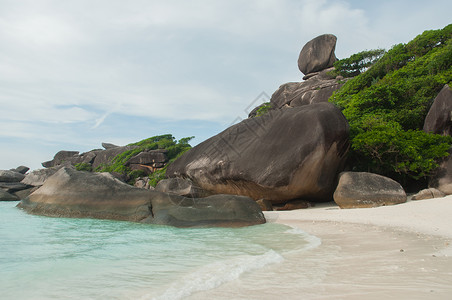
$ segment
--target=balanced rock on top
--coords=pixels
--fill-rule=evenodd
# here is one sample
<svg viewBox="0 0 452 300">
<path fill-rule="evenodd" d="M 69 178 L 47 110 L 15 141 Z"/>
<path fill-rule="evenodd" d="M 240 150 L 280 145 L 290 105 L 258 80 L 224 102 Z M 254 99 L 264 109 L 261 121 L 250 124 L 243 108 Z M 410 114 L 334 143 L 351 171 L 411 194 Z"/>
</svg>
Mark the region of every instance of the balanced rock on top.
<svg viewBox="0 0 452 300">
<path fill-rule="evenodd" d="M 311 73 L 318 72 L 328 68 L 332 67 L 334 63 L 337 59 L 335 55 L 335 48 L 337 39 L 335 35 L 329 34 L 325 34 L 317 37 L 308 42 L 302 49 L 299 55 L 298 61 L 298 65 L 299 69 L 303 74 L 307 75 Z"/>
</svg>

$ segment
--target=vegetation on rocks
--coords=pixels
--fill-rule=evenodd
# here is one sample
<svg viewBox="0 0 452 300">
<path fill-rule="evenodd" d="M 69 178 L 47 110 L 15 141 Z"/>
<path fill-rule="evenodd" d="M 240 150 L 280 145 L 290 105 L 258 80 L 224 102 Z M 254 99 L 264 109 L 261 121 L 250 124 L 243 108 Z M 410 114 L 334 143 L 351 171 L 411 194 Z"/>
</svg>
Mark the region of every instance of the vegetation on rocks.
<svg viewBox="0 0 452 300">
<path fill-rule="evenodd" d="M 452 82 L 452 24 L 440 30 L 426 31 L 408 43 L 396 45 L 386 53 L 365 72 L 348 81 L 330 100 L 341 108 L 350 125 L 351 135 L 351 146 L 350 161 L 356 170 L 369 171 L 388 176 L 403 182 L 409 178 L 418 179 L 429 175 L 438 165 L 439 160 L 449 155 L 448 151 L 452 142 L 452 137 L 429 134 L 422 131 L 424 120 L 434 99 L 444 85 Z M 362 53 L 336 63 L 342 75 L 361 73 L 361 66 L 366 70 L 369 66 L 365 62 L 372 62 L 372 57 L 378 58 L 381 49 L 374 52 Z M 369 57 L 369 53 L 371 58 L 359 63 L 362 57 Z"/>
<path fill-rule="evenodd" d="M 191 148 L 189 141 L 195 137 L 189 137 L 183 138 L 178 141 L 170 134 L 166 134 L 164 135 L 155 136 L 135 143 L 130 144 L 127 146 L 138 146 L 137 148 L 126 151 L 114 157 L 109 164 L 100 166 L 94 171 L 103 172 L 114 172 L 126 175 L 130 178 L 130 181 L 134 181 L 136 178 L 145 176 L 145 172 L 140 170 L 131 170 L 126 164 L 129 159 L 140 153 L 145 151 L 163 149 L 167 150 L 168 163 L 162 168 L 157 170 L 149 175 L 151 185 L 155 186 L 160 180 L 165 178 L 165 175 L 167 166 L 185 152 Z"/>
</svg>

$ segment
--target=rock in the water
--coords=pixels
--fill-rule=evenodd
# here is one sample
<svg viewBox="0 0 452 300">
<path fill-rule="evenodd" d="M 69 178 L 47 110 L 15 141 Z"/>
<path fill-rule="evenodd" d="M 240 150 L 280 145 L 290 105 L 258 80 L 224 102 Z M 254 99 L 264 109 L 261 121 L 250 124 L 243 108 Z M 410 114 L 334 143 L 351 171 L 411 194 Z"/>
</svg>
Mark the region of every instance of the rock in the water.
<svg viewBox="0 0 452 300">
<path fill-rule="evenodd" d="M 4 190 L 9 193 L 12 193 L 30 188 L 30 186 L 19 182 L 0 182 L 0 188 Z"/>
<path fill-rule="evenodd" d="M 168 166 L 166 176 L 188 178 L 202 188 L 215 194 L 231 194 L 248 196 L 256 200 L 266 199 L 276 203 L 307 197 L 314 200 L 325 201 L 331 200 L 335 185 L 336 175 L 340 172 L 349 146 L 348 123 L 340 110 L 330 103 L 321 103 L 287 109 L 272 111 L 260 117 L 247 119 L 194 147 Z"/>
<path fill-rule="evenodd" d="M 344 172 L 339 175 L 339 182 L 336 190 L 334 193 L 334 200 L 340 208 L 364 208 L 398 204 L 406 202 L 407 198 L 406 194 L 401 185 L 397 182 L 389 178 L 380 175 L 364 172 Z"/>
<path fill-rule="evenodd" d="M 135 188 L 116 179 L 109 173 L 94 173 L 78 171 L 70 167 L 63 167 L 46 181 L 43 186 L 34 192 L 27 198 L 22 200 L 18 206 L 33 214 L 62 217 L 86 217 L 106 219 L 122 220 L 181 227 L 202 226 L 245 226 L 265 223 L 265 219 L 258 205 L 251 198 L 227 195 L 221 195 L 210 198 L 194 199 L 143 189 Z"/>
<path fill-rule="evenodd" d="M 302 49 L 299 55 L 298 61 L 298 65 L 299 69 L 302 73 L 306 75 L 315 72 L 321 71 L 328 68 L 333 66 L 334 62 L 338 60 L 335 55 L 335 48 L 337 39 L 335 35 L 329 34 L 324 34 L 313 39 L 306 44 Z"/>
<path fill-rule="evenodd" d="M 160 181 L 156 186 L 155 190 L 161 192 L 170 193 L 186 197 L 195 198 L 200 198 L 205 197 L 209 195 L 209 193 L 197 186 L 189 180 L 184 179 L 180 178 L 171 178 L 169 179 L 164 179 Z"/>
<path fill-rule="evenodd" d="M 20 182 L 27 185 L 35 186 L 39 186 L 43 185 L 46 180 L 51 176 L 57 172 L 59 168 L 58 167 L 54 167 L 52 168 L 42 169 L 38 169 L 33 171 L 26 175 L 24 179 Z"/>
<path fill-rule="evenodd" d="M 30 188 L 14 192 L 14 195 L 18 197 L 19 200 L 25 199 L 27 197 L 32 193 L 38 189 L 40 187 L 32 187 Z"/>
<path fill-rule="evenodd" d="M 0 170 L 0 182 L 19 182 L 25 178 L 25 175 L 21 173 L 15 171 L 7 170 Z"/>
<path fill-rule="evenodd" d="M 22 174 L 26 174 L 27 171 L 31 169 L 25 166 L 20 166 L 14 169 L 11 169 L 11 171 L 14 171 Z"/>
<path fill-rule="evenodd" d="M 429 189 L 424 189 L 420 191 L 411 198 L 411 200 L 422 200 L 436 198 L 441 198 L 446 196 L 446 194 L 434 188 L 427 188 Z"/>
<path fill-rule="evenodd" d="M 105 148 L 103 149 L 109 150 L 107 149 L 111 149 L 119 147 L 120 146 L 114 145 L 116 144 L 102 142 L 101 146 Z"/>
<path fill-rule="evenodd" d="M 445 135 L 452 135 L 452 91 L 448 85 L 445 85 L 441 91 L 437 96 L 434 101 L 426 117 L 424 124 L 423 130 L 426 132 Z"/>
<path fill-rule="evenodd" d="M 20 199 L 15 195 L 11 194 L 7 192 L 2 189 L 0 189 L 0 201 L 17 201 Z"/>
</svg>

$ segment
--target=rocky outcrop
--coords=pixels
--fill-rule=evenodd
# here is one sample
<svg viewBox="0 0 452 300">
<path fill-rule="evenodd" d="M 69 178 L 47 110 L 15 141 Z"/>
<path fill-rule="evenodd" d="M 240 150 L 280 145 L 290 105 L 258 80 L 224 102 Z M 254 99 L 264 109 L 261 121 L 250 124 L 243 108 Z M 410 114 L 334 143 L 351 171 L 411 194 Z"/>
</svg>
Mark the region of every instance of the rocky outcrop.
<svg viewBox="0 0 452 300">
<path fill-rule="evenodd" d="M 299 55 L 298 61 L 298 65 L 299 69 L 302 73 L 306 75 L 326 69 L 333 66 L 334 62 L 338 60 L 335 55 L 335 48 L 337 39 L 334 35 L 330 34 L 324 34 L 313 39 L 306 44 L 302 49 Z"/>
<path fill-rule="evenodd" d="M 180 178 L 172 178 L 168 179 L 164 179 L 158 182 L 155 189 L 157 191 L 174 194 L 186 197 L 195 198 L 200 198 L 205 197 L 209 195 L 209 193 L 197 186 L 189 180 L 184 179 Z"/>
<path fill-rule="evenodd" d="M 330 201 L 335 185 L 336 176 L 341 169 L 349 145 L 348 124 L 340 110 L 330 103 L 321 103 L 289 109 L 272 111 L 260 117 L 247 119 L 198 145 L 187 152 L 169 166 L 166 173 L 168 177 L 188 178 L 201 188 L 216 194 L 234 194 L 248 196 L 256 200 L 265 199 L 278 203 L 300 198 L 306 198 L 319 201 Z"/>
<path fill-rule="evenodd" d="M 294 107 L 318 103 L 328 102 L 329 97 L 347 81 L 343 79 L 337 79 L 333 76 L 329 75 L 329 71 L 334 69 L 327 69 L 302 82 L 292 82 L 281 85 L 272 95 L 270 101 L 272 105 L 273 109 L 280 109 L 286 107 Z"/>
<path fill-rule="evenodd" d="M 7 170 L 0 170 L 0 182 L 19 182 L 24 179 L 25 175 L 21 173 L 15 171 Z"/>
<path fill-rule="evenodd" d="M 24 175 L 28 170 L 28 168 L 22 166 L 15 169 L 9 170 L 0 170 L 0 201 L 16 201 L 20 198 L 14 193 L 30 188 L 30 186 L 19 182 L 24 179 L 25 175 Z"/>
<path fill-rule="evenodd" d="M 265 223 L 265 219 L 258 205 L 251 198 L 227 195 L 218 195 L 201 199 L 188 198 L 144 189 L 135 188 L 116 179 L 110 173 L 94 173 L 78 171 L 70 167 L 63 167 L 46 181 L 43 186 L 34 192 L 18 205 L 29 213 L 49 216 L 66 217 L 85 217 L 132 221 L 146 223 L 181 227 L 202 226 L 245 226 Z"/>
<path fill-rule="evenodd" d="M 42 186 L 47 179 L 58 171 L 59 167 L 53 167 L 51 168 L 34 170 L 25 176 L 25 178 L 20 182 L 27 185 L 36 186 Z"/>
<path fill-rule="evenodd" d="M 101 144 L 103 148 L 107 150 L 110 149 L 116 148 L 120 146 L 110 143 L 102 142 Z"/>
<path fill-rule="evenodd" d="M 93 169 L 95 169 L 102 165 L 105 165 L 109 163 L 113 158 L 122 153 L 126 151 L 132 150 L 138 148 L 138 146 L 123 146 L 121 147 L 116 147 L 97 152 L 92 164 Z"/>
<path fill-rule="evenodd" d="M 423 129 L 425 132 L 446 135 L 452 135 L 452 91 L 448 85 L 445 85 L 435 99 L 427 115 L 425 120 Z"/>
<path fill-rule="evenodd" d="M 434 175 L 430 179 L 428 184 L 429 188 L 434 188 L 448 195 L 452 194 L 452 155 L 449 155 L 445 160 L 441 162 L 439 167 L 435 171 Z M 452 147 L 448 152 L 452 153 Z"/>
<path fill-rule="evenodd" d="M 66 151 L 64 150 L 57 152 L 54 157 L 53 160 L 45 162 L 42 163 L 42 167 L 49 168 L 61 165 L 65 163 L 65 162 L 70 164 L 72 159 L 78 156 L 79 152 L 77 151 Z"/>
<path fill-rule="evenodd" d="M 335 192 L 334 193 L 334 200 L 340 208 L 360 208 L 375 207 L 387 205 L 392 205 L 406 202 L 407 198 L 406 194 L 401 185 L 397 182 L 389 178 L 380 175 L 364 172 L 344 172 L 339 175 L 339 182 Z"/>
<path fill-rule="evenodd" d="M 429 189 L 424 189 L 420 191 L 411 198 L 411 200 L 421 200 L 437 198 L 441 198 L 446 196 L 446 194 L 434 188 L 427 188 Z"/>
</svg>

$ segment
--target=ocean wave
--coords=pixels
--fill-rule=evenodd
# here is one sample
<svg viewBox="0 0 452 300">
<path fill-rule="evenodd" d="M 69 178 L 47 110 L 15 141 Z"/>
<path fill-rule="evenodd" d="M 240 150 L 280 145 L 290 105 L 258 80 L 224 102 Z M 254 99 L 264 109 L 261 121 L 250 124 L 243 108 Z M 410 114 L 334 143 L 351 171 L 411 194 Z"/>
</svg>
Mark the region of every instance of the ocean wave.
<svg viewBox="0 0 452 300">
<path fill-rule="evenodd" d="M 318 237 L 310 234 L 300 229 L 300 228 L 288 225 L 292 228 L 288 230 L 287 229 L 286 233 L 295 234 L 302 236 L 302 238 L 308 243 L 304 247 L 296 251 L 305 251 L 317 248 L 318 247 L 322 244 L 322 240 Z"/>
<path fill-rule="evenodd" d="M 270 250 L 261 255 L 243 255 L 236 258 L 214 263 L 207 265 L 196 271 L 186 276 L 180 281 L 175 283 L 161 295 L 157 297 L 151 298 L 153 296 L 144 296 L 140 299 L 145 300 L 149 299 L 158 300 L 170 300 L 182 299 L 191 295 L 197 292 L 210 290 L 218 287 L 223 284 L 237 279 L 244 273 L 260 269 L 270 264 L 279 263 L 285 259 L 282 256 L 273 250 Z"/>
</svg>

